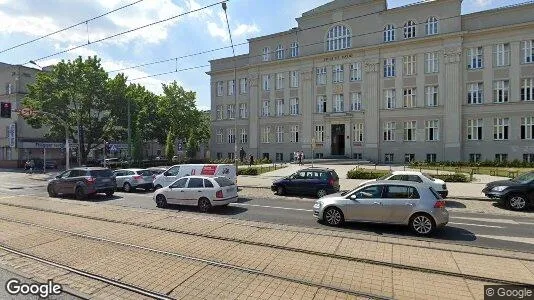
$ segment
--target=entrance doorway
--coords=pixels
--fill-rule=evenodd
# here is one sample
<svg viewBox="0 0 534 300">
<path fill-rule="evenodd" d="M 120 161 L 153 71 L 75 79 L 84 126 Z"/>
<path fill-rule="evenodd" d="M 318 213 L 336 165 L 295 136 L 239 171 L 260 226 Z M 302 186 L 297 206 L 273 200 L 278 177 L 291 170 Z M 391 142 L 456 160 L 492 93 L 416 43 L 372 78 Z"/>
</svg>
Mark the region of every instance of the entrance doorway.
<svg viewBox="0 0 534 300">
<path fill-rule="evenodd" d="M 333 124 L 331 127 L 331 151 L 332 155 L 345 155 L 345 125 L 343 124 Z"/>
</svg>

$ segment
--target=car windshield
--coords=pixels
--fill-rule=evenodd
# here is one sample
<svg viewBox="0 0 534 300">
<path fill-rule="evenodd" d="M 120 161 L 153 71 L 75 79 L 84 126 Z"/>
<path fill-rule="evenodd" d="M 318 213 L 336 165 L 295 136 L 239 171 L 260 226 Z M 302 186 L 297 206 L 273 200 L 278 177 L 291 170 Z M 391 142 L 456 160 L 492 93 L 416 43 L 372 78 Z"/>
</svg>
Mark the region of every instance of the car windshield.
<svg viewBox="0 0 534 300">
<path fill-rule="evenodd" d="M 392 174 L 393 173 L 389 173 L 383 176 L 378 178 L 378 180 L 384 180 L 391 176 Z"/>
<path fill-rule="evenodd" d="M 523 183 L 523 184 L 528 183 L 534 180 L 534 172 L 528 172 L 530 173 L 525 173 L 520 175 L 512 180 L 513 181 Z"/>
<path fill-rule="evenodd" d="M 435 192 L 435 189 L 431 187 L 429 187 L 429 188 L 431 192 L 435 197 L 438 200 L 442 199 L 442 198 L 436 190 Z"/>
<path fill-rule="evenodd" d="M 92 177 L 112 177 L 113 175 L 112 171 L 108 169 L 104 169 L 106 170 L 91 170 L 90 173 Z"/>
<path fill-rule="evenodd" d="M 428 179 L 432 181 L 435 181 L 435 177 L 434 179 L 430 174 L 426 173 L 421 174 Z"/>
<path fill-rule="evenodd" d="M 138 173 L 136 174 L 143 176 L 152 176 L 152 173 L 148 170 L 141 170 L 136 172 Z"/>
</svg>

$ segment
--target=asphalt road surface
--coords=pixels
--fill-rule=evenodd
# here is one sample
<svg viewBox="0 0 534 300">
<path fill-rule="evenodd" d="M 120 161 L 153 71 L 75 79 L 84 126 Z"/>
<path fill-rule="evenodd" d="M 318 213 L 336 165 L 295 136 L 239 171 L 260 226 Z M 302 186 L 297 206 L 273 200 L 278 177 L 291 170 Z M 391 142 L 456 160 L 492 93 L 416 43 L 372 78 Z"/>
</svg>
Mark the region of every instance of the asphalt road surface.
<svg viewBox="0 0 534 300">
<path fill-rule="evenodd" d="M 455 211 L 450 211 L 450 223 L 431 237 L 425 239 L 432 241 L 447 242 L 468 245 L 528 252 L 534 253 L 534 218 L 498 215 L 492 215 L 484 213 L 466 213 Z M 312 213 L 313 199 L 298 201 L 285 199 L 281 197 L 276 199 L 268 198 L 247 198 L 241 197 L 238 202 L 224 208 L 216 208 L 211 213 L 232 218 L 309 227 L 328 227 L 317 222 Z M 148 209 L 158 209 L 152 199 L 152 193 L 140 191 L 133 193 L 126 193 L 118 192 L 111 198 L 100 196 L 96 196 L 88 200 L 96 203 Z M 375 235 L 422 239 L 410 233 L 407 227 L 394 225 L 361 223 L 350 223 L 334 230 L 350 231 Z M 0 181 L 0 194 L 20 195 L 21 197 L 42 196 L 47 197 L 45 182 L 37 182 L 30 186 L 19 188 L 4 188 Z M 177 212 L 181 210 L 196 212 L 196 207 L 175 206 L 168 209 Z M 71 198 L 64 197 L 73 201 L 79 201 Z"/>
</svg>

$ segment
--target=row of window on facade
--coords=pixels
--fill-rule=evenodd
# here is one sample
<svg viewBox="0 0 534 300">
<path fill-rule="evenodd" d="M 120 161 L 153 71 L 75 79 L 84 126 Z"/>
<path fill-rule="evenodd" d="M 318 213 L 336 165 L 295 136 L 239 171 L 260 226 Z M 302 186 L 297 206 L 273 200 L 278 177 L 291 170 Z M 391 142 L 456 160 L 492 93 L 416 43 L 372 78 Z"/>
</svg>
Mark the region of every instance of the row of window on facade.
<svg viewBox="0 0 534 300">
<path fill-rule="evenodd" d="M 350 93 L 350 106 L 345 105 L 344 94 L 334 94 L 332 97 L 332 105 L 330 110 L 328 106 L 326 94 L 317 96 L 316 112 L 320 113 L 335 112 L 360 111 L 364 110 L 364 103 L 361 92 Z M 417 102 L 417 88 L 404 88 L 402 91 L 402 104 L 397 102 L 397 94 L 396 89 L 388 89 L 384 90 L 384 101 L 383 108 L 387 109 L 404 108 L 413 108 L 418 107 Z M 271 116 L 297 115 L 301 114 L 299 99 L 295 97 L 289 99 L 289 110 L 286 111 L 284 99 L 276 99 L 274 102 L 274 112 L 273 114 L 271 100 L 263 100 L 260 116 L 266 117 Z M 493 103 L 505 103 L 509 102 L 510 96 L 510 84 L 509 80 L 497 80 L 493 82 Z M 485 103 L 484 96 L 484 84 L 481 82 L 467 84 L 467 104 L 481 104 Z M 534 101 L 534 78 L 526 78 L 521 81 L 520 96 L 520 101 Z M 439 94 L 437 85 L 425 86 L 425 107 L 437 107 L 439 103 Z M 226 108 L 222 105 L 216 106 L 216 120 L 235 119 L 235 104 L 227 104 Z M 244 119 L 248 118 L 248 108 L 246 103 L 239 103 L 239 118 Z"/>
<path fill-rule="evenodd" d="M 510 66 L 510 43 L 494 45 L 493 65 L 496 67 Z M 467 48 L 467 69 L 479 69 L 484 67 L 484 60 L 483 47 Z M 425 74 L 439 73 L 439 52 L 430 52 L 425 54 Z M 408 76 L 412 76 L 417 74 L 417 59 L 416 55 L 403 56 L 403 75 Z M 534 40 L 523 41 L 523 56 L 522 63 L 534 63 Z M 384 78 L 396 77 L 397 73 L 396 69 L 396 58 L 386 58 L 383 62 L 383 74 Z M 358 81 L 362 80 L 362 62 L 356 62 L 349 65 L 350 71 L 349 81 Z M 344 82 L 344 70 L 345 66 L 342 64 L 332 65 L 332 83 L 336 84 Z M 327 66 L 316 68 L 316 85 L 327 85 Z M 289 88 L 299 88 L 299 71 L 289 71 Z M 276 73 L 274 76 L 276 90 L 285 88 L 285 73 Z M 273 74 L 266 74 L 262 76 L 262 87 L 263 91 L 270 91 Z M 243 94 L 247 93 L 248 86 L 246 77 L 239 79 L 239 93 Z M 224 96 L 224 81 L 218 81 L 216 96 Z M 227 87 L 228 95 L 233 95 L 235 88 L 235 84 L 233 80 L 229 80 Z"/>
<path fill-rule="evenodd" d="M 495 153 L 493 159 L 497 162 L 508 162 L 508 153 Z M 468 156 L 470 162 L 481 162 L 483 158 L 481 153 L 469 153 Z M 404 162 L 409 163 L 417 161 L 415 153 L 404 153 Z M 530 163 L 534 163 L 534 153 L 524 153 L 522 156 L 523 162 Z M 391 163 L 395 162 L 395 157 L 394 153 L 384 153 L 384 163 Z M 438 158 L 436 153 L 427 153 L 425 161 L 428 162 L 437 162 Z"/>
<path fill-rule="evenodd" d="M 336 25 L 329 28 L 326 38 L 325 45 L 326 51 L 334 51 L 352 48 L 352 39 L 353 37 L 351 31 L 347 26 L 341 25 Z M 289 50 L 289 56 L 286 52 L 286 50 L 282 44 L 278 44 L 275 50 L 272 52 L 270 47 L 263 47 L 262 60 L 266 62 L 271 60 L 271 54 L 274 54 L 275 59 L 280 60 L 288 57 L 293 58 L 299 56 L 299 45 L 297 41 L 291 43 Z M 417 25 L 416 21 L 410 20 L 403 25 L 403 33 L 404 39 L 409 39 L 417 37 Z M 435 17 L 429 17 L 425 24 L 425 35 L 433 35 L 438 34 L 439 28 L 439 20 Z M 396 29 L 394 25 L 388 23 L 384 29 L 383 38 L 384 42 L 392 42 L 396 40 Z"/>
<path fill-rule="evenodd" d="M 281 125 L 269 126 L 262 127 L 260 131 L 260 143 L 285 143 L 284 135 L 286 126 Z M 493 140 L 510 140 L 510 117 L 493 118 Z M 483 140 L 483 132 L 484 124 L 483 119 L 471 119 L 467 121 L 467 140 Z M 440 141 L 440 120 L 426 120 L 424 123 L 424 141 Z M 520 134 L 520 140 L 534 140 L 534 117 L 530 116 L 526 117 L 521 117 Z M 413 142 L 418 141 L 418 126 L 417 121 L 403 121 L 402 136 L 402 140 L 408 142 Z M 397 122 L 393 121 L 384 122 L 383 129 L 383 141 L 393 142 L 397 140 Z M 358 123 L 353 125 L 352 132 L 352 141 L 358 143 L 364 142 L 365 132 L 363 123 Z M 325 125 L 314 125 L 314 138 L 316 143 L 325 143 Z M 299 125 L 290 125 L 290 143 L 299 143 Z M 235 128 L 228 128 L 226 131 L 226 142 L 230 144 L 235 143 Z M 244 144 L 248 143 L 248 133 L 247 128 L 240 128 L 240 136 L 239 143 Z M 220 144 L 224 143 L 225 139 L 224 130 L 220 128 L 216 130 L 216 141 Z"/>
</svg>

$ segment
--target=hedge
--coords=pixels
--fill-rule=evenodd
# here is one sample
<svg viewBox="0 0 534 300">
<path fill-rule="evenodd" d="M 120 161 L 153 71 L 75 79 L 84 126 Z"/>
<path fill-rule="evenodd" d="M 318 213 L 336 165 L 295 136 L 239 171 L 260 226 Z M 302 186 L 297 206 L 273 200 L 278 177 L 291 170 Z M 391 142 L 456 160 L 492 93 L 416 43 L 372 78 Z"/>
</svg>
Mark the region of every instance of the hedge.
<svg viewBox="0 0 534 300">
<path fill-rule="evenodd" d="M 259 175 L 259 171 L 258 168 L 247 168 L 243 169 L 238 169 L 238 175 Z"/>
<path fill-rule="evenodd" d="M 448 167 L 496 167 L 519 168 L 521 167 L 526 168 L 534 168 L 534 163 L 525 162 L 515 159 L 516 160 L 506 162 L 502 162 L 487 160 L 479 162 L 457 162 L 453 161 L 431 162 L 412 162 L 410 165 L 413 167 L 422 167 L 426 166 L 431 167 L 443 166 Z"/>
<path fill-rule="evenodd" d="M 446 182 L 470 182 L 470 180 L 468 176 L 464 174 L 460 173 L 456 173 L 454 174 L 447 174 L 431 175 L 432 177 L 440 179 Z"/>
<path fill-rule="evenodd" d="M 350 179 L 376 179 L 386 175 L 390 173 L 391 172 L 383 171 L 365 171 L 362 169 L 355 169 L 347 172 L 347 178 Z"/>
</svg>

